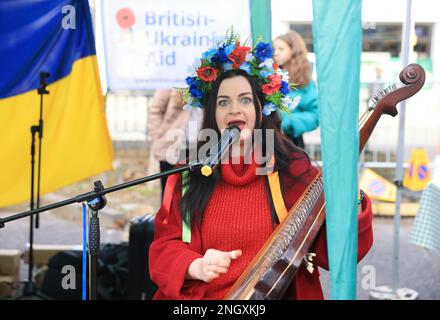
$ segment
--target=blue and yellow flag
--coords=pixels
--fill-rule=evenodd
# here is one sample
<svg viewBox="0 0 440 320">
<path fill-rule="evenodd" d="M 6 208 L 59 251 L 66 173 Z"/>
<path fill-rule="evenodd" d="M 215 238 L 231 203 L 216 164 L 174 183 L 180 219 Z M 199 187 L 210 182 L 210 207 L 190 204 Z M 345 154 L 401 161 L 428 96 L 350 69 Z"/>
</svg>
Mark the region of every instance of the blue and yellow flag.
<svg viewBox="0 0 440 320">
<path fill-rule="evenodd" d="M 37 91 L 40 80 L 40 72 L 49 72 L 47 91 L 51 92 L 43 97 L 43 133 L 41 159 L 41 195 L 50 192 L 88 177 L 111 169 L 113 150 L 105 118 L 103 98 L 99 78 L 90 10 L 87 0 L 16 0 L 18 1 L 0 1 L 0 206 L 12 205 L 30 199 L 31 161 L 30 151 L 31 145 L 31 126 L 37 125 L 40 117 L 40 96 Z M 38 161 L 38 143 L 35 158 Z"/>
<path fill-rule="evenodd" d="M 331 294 L 331 299 L 355 299 L 356 295 L 357 235 L 358 220 L 357 215 L 357 201 L 358 179 L 357 169 L 359 142 L 358 115 L 359 105 L 360 69 L 360 61 L 362 46 L 361 0 L 343 0 L 339 1 L 313 0 L 313 38 L 317 64 L 317 75 L 319 95 L 318 99 L 321 133 L 324 186 L 326 205 L 326 221 Z"/>
</svg>

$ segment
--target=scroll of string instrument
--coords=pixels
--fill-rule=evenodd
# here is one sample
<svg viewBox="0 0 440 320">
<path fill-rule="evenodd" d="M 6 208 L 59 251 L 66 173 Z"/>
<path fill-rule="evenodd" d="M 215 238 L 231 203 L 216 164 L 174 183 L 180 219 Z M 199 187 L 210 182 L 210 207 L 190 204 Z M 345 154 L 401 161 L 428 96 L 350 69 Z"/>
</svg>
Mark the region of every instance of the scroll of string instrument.
<svg viewBox="0 0 440 320">
<path fill-rule="evenodd" d="M 320 171 L 295 204 L 289 211 L 287 216 L 272 234 L 227 294 L 225 299 L 238 300 L 281 299 L 292 282 L 298 269 L 304 261 L 325 220 L 325 204 L 323 188 L 323 178 Z M 380 91 L 370 100 L 368 110 L 359 120 L 360 133 L 359 152 L 361 152 L 378 121 L 383 114 L 394 116 L 397 115 L 396 104 L 412 96 L 422 88 L 425 80 L 425 73 L 422 67 L 416 64 L 410 64 L 401 71 L 400 76 L 401 85 L 392 85 Z"/>
</svg>

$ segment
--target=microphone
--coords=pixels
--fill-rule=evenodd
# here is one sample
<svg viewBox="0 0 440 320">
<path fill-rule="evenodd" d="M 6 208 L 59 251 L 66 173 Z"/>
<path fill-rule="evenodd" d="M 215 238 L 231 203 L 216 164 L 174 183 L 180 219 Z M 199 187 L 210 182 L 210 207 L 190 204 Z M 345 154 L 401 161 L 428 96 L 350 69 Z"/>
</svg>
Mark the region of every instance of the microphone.
<svg viewBox="0 0 440 320">
<path fill-rule="evenodd" d="M 213 146 L 210 150 L 208 158 L 204 161 L 201 170 L 202 175 L 206 176 L 210 176 L 218 164 L 220 160 L 233 143 L 239 139 L 241 129 L 237 126 L 233 125 L 225 129 L 217 145 Z"/>
</svg>

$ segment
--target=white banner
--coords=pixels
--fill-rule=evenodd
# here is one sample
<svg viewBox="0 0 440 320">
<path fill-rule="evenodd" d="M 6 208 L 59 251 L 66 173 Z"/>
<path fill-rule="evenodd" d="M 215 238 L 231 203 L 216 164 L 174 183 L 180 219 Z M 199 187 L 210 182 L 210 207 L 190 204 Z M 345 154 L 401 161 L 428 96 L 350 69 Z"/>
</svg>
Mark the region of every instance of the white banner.
<svg viewBox="0 0 440 320">
<path fill-rule="evenodd" d="M 102 2 L 102 12 L 107 81 L 110 90 L 148 90 L 160 88 L 182 87 L 186 85 L 184 80 L 188 75 L 188 67 L 192 65 L 195 59 L 200 57 L 202 52 L 215 45 L 219 41 L 223 40 L 227 29 L 231 27 L 251 44 L 249 0 L 139 0 L 108 0 Z"/>
</svg>

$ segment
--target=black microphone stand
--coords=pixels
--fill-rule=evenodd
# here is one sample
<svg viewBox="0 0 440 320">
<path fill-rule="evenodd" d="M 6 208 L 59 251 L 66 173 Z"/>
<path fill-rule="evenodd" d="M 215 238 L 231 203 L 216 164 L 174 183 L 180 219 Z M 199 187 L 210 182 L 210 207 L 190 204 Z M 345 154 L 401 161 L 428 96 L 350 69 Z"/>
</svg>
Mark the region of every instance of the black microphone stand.
<svg viewBox="0 0 440 320">
<path fill-rule="evenodd" d="M 89 236 L 89 242 L 88 249 L 90 256 L 90 265 L 91 269 L 90 276 L 90 293 L 89 297 L 92 301 L 97 299 L 97 276 L 98 258 L 100 242 L 100 228 L 99 224 L 98 211 L 105 207 L 107 202 L 104 196 L 105 194 L 117 191 L 157 179 L 160 179 L 161 177 L 190 170 L 193 171 L 202 167 L 204 163 L 199 161 L 195 161 L 183 166 L 149 176 L 124 183 L 105 189 L 100 180 L 94 182 L 94 191 L 79 195 L 75 197 L 49 205 L 38 208 L 0 219 L 0 228 L 4 227 L 5 223 L 30 216 L 32 220 L 33 215 L 50 210 L 68 205 L 74 203 L 80 203 L 87 202 L 88 207 L 92 210 L 92 215 L 90 219 Z"/>
<path fill-rule="evenodd" d="M 47 84 L 46 79 L 51 75 L 47 72 L 40 72 L 40 86 L 38 90 L 38 94 L 40 95 L 40 115 L 38 128 L 39 138 L 39 150 L 38 154 L 39 156 L 38 162 L 37 189 L 37 203 L 36 208 L 40 208 L 40 193 L 41 161 L 41 157 L 42 153 L 41 150 L 42 146 L 43 130 L 43 94 L 49 94 L 49 92 L 46 88 Z M 35 227 L 39 229 L 39 216 L 37 213 L 36 218 L 36 223 Z"/>
<path fill-rule="evenodd" d="M 49 92 L 46 88 L 47 84 L 46 80 L 49 76 L 49 73 L 45 72 L 40 72 L 40 80 L 39 84 L 40 86 L 37 91 L 40 96 L 40 116 L 38 125 L 34 125 L 30 128 L 32 137 L 31 138 L 31 183 L 30 210 L 33 210 L 35 205 L 34 201 L 35 199 L 34 195 L 35 157 L 35 138 L 37 132 L 38 134 L 39 144 L 37 179 L 37 191 L 36 208 L 40 208 L 40 187 L 41 165 L 41 150 L 43 134 L 43 121 L 42 117 L 43 111 L 43 94 L 49 94 Z M 30 216 L 29 241 L 29 259 L 28 280 L 25 282 L 23 290 L 23 296 L 31 296 L 38 295 L 36 286 L 33 280 L 33 257 L 33 241 L 34 235 L 33 231 L 34 225 L 33 215 Z M 36 215 L 36 223 L 35 227 L 39 228 L 39 215 Z"/>
</svg>

